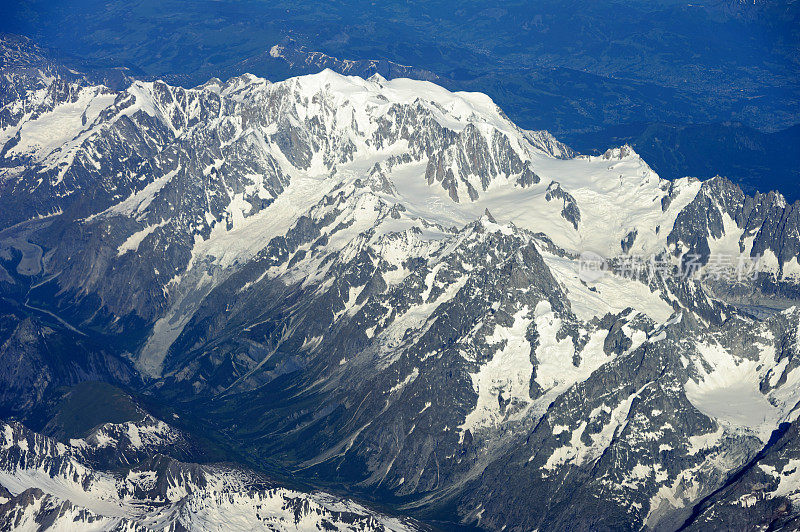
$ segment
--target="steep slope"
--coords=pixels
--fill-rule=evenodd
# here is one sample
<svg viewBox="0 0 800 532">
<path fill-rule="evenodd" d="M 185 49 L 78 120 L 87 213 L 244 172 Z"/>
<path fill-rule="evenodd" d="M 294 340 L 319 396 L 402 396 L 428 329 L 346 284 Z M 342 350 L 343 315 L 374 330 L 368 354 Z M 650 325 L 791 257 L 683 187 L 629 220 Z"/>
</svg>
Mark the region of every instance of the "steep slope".
<svg viewBox="0 0 800 532">
<path fill-rule="evenodd" d="M 724 487 L 699 503 L 681 528 L 687 530 L 706 530 L 714 527 L 717 522 L 725 521 L 741 529 L 763 527 L 775 530 L 798 528 L 798 517 L 795 510 L 798 498 L 798 484 L 795 480 L 797 460 L 797 420 L 787 426 L 782 426 L 768 446 L 744 468 L 731 478 Z"/>
<path fill-rule="evenodd" d="M 120 359 L 115 351 L 96 341 L 62 327 L 52 326 L 33 316 L 23 318 L 15 314 L 1 314 L 0 321 L 0 409 L 3 417 L 16 416 L 30 423 L 40 416 L 49 399 L 62 388 L 89 381 L 100 381 L 113 382 L 130 386 L 140 386 L 142 381 L 130 362 Z"/>
</svg>

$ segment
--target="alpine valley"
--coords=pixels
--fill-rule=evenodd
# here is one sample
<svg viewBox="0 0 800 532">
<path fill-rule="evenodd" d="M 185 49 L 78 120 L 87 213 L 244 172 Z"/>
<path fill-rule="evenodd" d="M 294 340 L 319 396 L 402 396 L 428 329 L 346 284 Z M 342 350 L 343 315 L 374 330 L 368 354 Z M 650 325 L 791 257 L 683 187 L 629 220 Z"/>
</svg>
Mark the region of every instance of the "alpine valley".
<svg viewBox="0 0 800 532">
<path fill-rule="evenodd" d="M 64 67 L 27 39 L 4 36 L 0 77 L 0 469 L 0 529 L 167 530 L 796 530 L 800 522 L 800 201 L 790 205 L 779 192 L 747 194 L 727 178 L 662 180 L 629 145 L 594 156 L 581 156 L 546 132 L 520 129 L 483 93 L 452 92 L 426 81 L 346 76 L 327 70 L 274 83 L 249 74 L 189 89 L 127 78 L 122 72 Z M 755 276 L 720 275 L 719 265 L 747 263 L 759 257 Z M 633 256 L 661 266 L 633 275 L 625 268 Z M 585 273 L 587 253 L 608 259 L 606 271 Z M 687 257 L 696 257 L 697 268 L 686 276 Z"/>
</svg>

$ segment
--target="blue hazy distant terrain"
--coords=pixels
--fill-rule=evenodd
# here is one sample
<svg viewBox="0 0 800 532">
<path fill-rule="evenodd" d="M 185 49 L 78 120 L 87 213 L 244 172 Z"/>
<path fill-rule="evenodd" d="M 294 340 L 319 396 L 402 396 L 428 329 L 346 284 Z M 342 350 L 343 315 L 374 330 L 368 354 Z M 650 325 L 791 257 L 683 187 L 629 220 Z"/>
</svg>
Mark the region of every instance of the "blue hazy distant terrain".
<svg viewBox="0 0 800 532">
<path fill-rule="evenodd" d="M 800 135 L 796 126 L 800 121 L 800 4 L 796 1 L 713 0 L 702 5 L 668 0 L 528 1 L 389 1 L 376 2 L 332 1 L 298 2 L 247 0 L 83 0 L 6 2 L 0 9 L 0 30 L 27 35 L 85 66 L 126 66 L 136 76 L 157 77 L 192 87 L 212 77 L 224 78 L 247 71 L 276 80 L 319 68 L 318 63 L 288 60 L 268 53 L 275 44 L 306 52 L 320 52 L 337 59 L 390 61 L 415 68 L 402 74 L 434 80 L 450 89 L 480 91 L 489 94 L 521 128 L 548 129 L 583 152 L 599 151 L 628 141 L 663 177 L 727 175 L 751 190 L 777 188 L 791 199 L 800 199 Z"/>
</svg>

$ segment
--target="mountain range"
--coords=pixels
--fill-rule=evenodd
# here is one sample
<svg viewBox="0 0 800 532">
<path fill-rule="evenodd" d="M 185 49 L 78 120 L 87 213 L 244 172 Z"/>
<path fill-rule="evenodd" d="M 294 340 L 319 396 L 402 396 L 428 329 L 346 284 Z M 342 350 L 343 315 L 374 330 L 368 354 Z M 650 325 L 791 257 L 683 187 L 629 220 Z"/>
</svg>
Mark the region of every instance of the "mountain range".
<svg viewBox="0 0 800 532">
<path fill-rule="evenodd" d="M 450 90 L 488 93 L 516 124 L 526 129 L 546 129 L 584 153 L 601 154 L 615 142 L 631 144 L 663 178 L 726 176 L 749 191 L 778 189 L 791 201 L 798 199 L 794 185 L 800 166 L 792 127 L 798 125 L 800 6 L 796 0 L 714 0 L 698 3 L 672 1 L 598 0 L 590 3 L 559 0 L 478 2 L 409 1 L 390 0 L 372 3 L 319 0 L 303 5 L 285 1 L 235 0 L 102 0 L 27 1 L 0 5 L 0 31 L 27 35 L 56 52 L 60 61 L 75 70 L 101 69 L 119 77 L 119 67 L 139 79 L 192 88 L 214 77 L 226 79 L 248 73 L 276 81 L 329 68 L 345 75 L 403 77 L 433 81 Z M 120 89 L 119 80 L 110 76 L 106 84 Z"/>
<path fill-rule="evenodd" d="M 246 74 L 189 88 L 102 69 L 75 70 L 47 57 L 29 41 L 17 39 L 5 47 L 0 100 L 0 406 L 4 420 L 0 439 L 0 520 L 5 528 L 196 529 L 348 529 L 623 530 L 794 529 L 800 521 L 797 424 L 800 379 L 800 205 L 778 192 L 750 192 L 725 177 L 664 179 L 629 144 L 582 156 L 547 132 L 520 128 L 484 93 L 450 91 L 429 81 L 347 76 L 328 70 L 275 82 Z M 587 257 L 602 264 L 587 271 Z"/>
</svg>

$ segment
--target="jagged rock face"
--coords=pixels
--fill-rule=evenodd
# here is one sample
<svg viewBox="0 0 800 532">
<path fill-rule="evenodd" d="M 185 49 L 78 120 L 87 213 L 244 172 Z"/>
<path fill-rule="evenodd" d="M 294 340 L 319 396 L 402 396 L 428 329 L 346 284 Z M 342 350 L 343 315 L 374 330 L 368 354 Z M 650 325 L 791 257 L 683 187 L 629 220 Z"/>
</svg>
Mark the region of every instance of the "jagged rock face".
<svg viewBox="0 0 800 532">
<path fill-rule="evenodd" d="M 0 79 L 0 106 L 4 107 L 0 115 L 0 128 L 17 123 L 24 112 L 22 108 L 16 106 L 8 107 L 8 105 L 18 100 L 24 100 L 29 92 L 45 88 L 51 85 L 53 76 L 64 83 L 56 83 L 53 92 L 57 92 L 58 88 L 71 81 L 75 81 L 82 78 L 48 57 L 48 52 L 29 39 L 21 36 L 10 34 L 0 34 L 0 63 L 3 67 L 3 75 Z"/>
<path fill-rule="evenodd" d="M 389 156 L 382 166 L 387 171 L 398 162 L 427 161 L 429 182 L 439 182 L 452 198 L 473 199 L 499 177 L 528 187 L 540 180 L 523 158 L 533 148 L 487 99 L 445 101 L 452 109 L 441 108 L 441 99 L 424 101 L 408 90 L 390 102 L 381 94 L 381 80 L 351 84 L 361 91 L 350 98 L 336 93 L 343 79 L 332 74 L 322 74 L 309 83 L 292 80 L 274 85 L 249 76 L 192 90 L 169 87 L 162 83 L 135 83 L 126 91 L 117 93 L 107 89 L 58 80 L 9 104 L 5 110 L 12 115 L 2 150 L 4 226 L 37 216 L 63 212 L 43 243 L 55 250 L 47 258 L 47 272 L 56 274 L 61 303 L 81 320 L 91 315 L 96 328 L 124 332 L 124 326 L 110 323 L 117 317 L 152 322 L 168 304 L 168 283 L 180 276 L 192 259 L 192 250 L 198 239 L 207 240 L 213 230 L 229 230 L 268 207 L 298 173 L 321 175 L 358 164 L 362 152 L 376 151 Z M 44 141 L 48 120 L 63 121 L 64 135 Z M 454 112 L 474 123 L 452 127 L 439 117 Z M 400 146 L 407 150 L 402 161 L 390 157 Z M 530 138 L 548 140 L 541 133 Z M 489 118 L 477 113 L 489 110 Z"/>
<path fill-rule="evenodd" d="M 560 396 L 508 457 L 491 465 L 476 484 L 481 486 L 461 503 L 491 529 L 618 529 L 639 528 L 632 522 L 657 530 L 676 530 L 684 521 L 696 525 L 692 503 L 710 495 L 728 476 L 729 468 L 735 470 L 748 463 L 763 448 L 776 421 L 783 416 L 771 410 L 778 403 L 784 413 L 794 409 L 796 396 L 781 404 L 778 390 L 767 391 L 770 385 L 785 381 L 785 373 L 774 368 L 797 364 L 798 351 L 766 357 L 756 349 L 746 349 L 742 344 L 773 339 L 773 329 L 781 330 L 782 315 L 760 326 L 745 322 L 728 323 L 724 329 L 686 351 L 686 333 L 695 329 L 685 318 L 658 331 L 638 347 L 609 362 L 584 381 Z M 712 348 L 748 354 L 737 364 L 760 367 L 761 382 L 751 381 L 750 397 L 737 399 L 724 393 L 726 385 L 717 386 L 707 383 L 708 350 L 714 346 L 712 337 L 723 340 L 727 345 Z M 761 429 L 760 437 L 726 429 L 745 426 L 746 408 L 752 409 L 761 389 L 770 399 L 754 412 L 755 419 L 775 415 L 768 429 Z M 735 527 L 736 520 L 707 520 L 707 526 Z M 745 380 L 731 376 L 731 387 L 743 386 L 739 394 L 747 394 Z M 731 401 L 727 415 L 713 399 L 716 394 L 724 394 L 716 399 Z M 501 510 L 499 500 L 516 501 Z M 514 489 L 520 484 L 532 487 L 528 492 Z M 575 410 L 589 412 L 576 420 Z M 759 516 L 752 524 L 769 522 Z M 519 510 L 510 516 L 507 512 L 509 507 Z M 723 367 L 717 358 L 717 370 L 726 371 Z M 779 339 L 770 349 L 783 344 Z M 773 367 L 764 372 L 764 363 Z"/>
<path fill-rule="evenodd" d="M 328 71 L 275 84 L 249 75 L 189 90 L 139 81 L 120 92 L 69 79 L 16 82 L 24 96 L 5 105 L 0 186 L 2 296 L 76 336 L 102 334 L 110 353 L 133 360 L 151 397 L 190 414 L 253 462 L 276 464 L 306 480 L 335 484 L 387 503 L 493 530 L 677 528 L 674 523 L 700 527 L 706 518 L 734 524 L 729 491 L 758 489 L 728 474 L 768 459 L 786 469 L 771 435 L 784 423 L 792 423 L 800 396 L 798 288 L 798 209 L 776 193 L 749 197 L 725 179 L 662 181 L 629 146 L 596 157 L 577 156 L 546 133 L 521 131 L 486 96 L 445 91 L 427 82 L 340 77 Z M 47 395 L 50 361 L 14 355 L 44 350 L 30 324 L 15 326 L 0 359 L 35 398 Z M 85 463 L 140 462 L 160 450 L 120 426 L 103 430 L 72 450 Z M 706 279 L 721 259 L 737 260 L 767 254 L 759 276 L 727 283 Z M 66 507 L 56 494 L 16 491 L 11 510 L 35 506 L 51 517 L 95 510 Z M 773 509 L 787 524 L 797 513 L 782 482 L 749 522 L 763 525 Z M 209 469 L 165 464 L 206 494 L 183 507 L 207 508 Z M 605 270 L 587 276 L 582 261 L 587 251 L 608 259 Z M 688 253 L 700 256 L 696 276 L 683 275 Z M 771 306 L 745 302 L 752 293 L 781 299 Z M 171 442 L 185 453 L 171 459 L 194 460 L 192 446 Z M 58 119 L 66 132 L 43 134 L 47 122 Z M 148 433 L 162 434 L 160 422 L 150 419 Z M 658 270 L 637 269 L 637 256 Z M 10 385 L 7 402 L 23 391 Z M 100 365 L 93 350 L 85 363 Z"/>
<path fill-rule="evenodd" d="M 778 316 L 763 326 L 743 320 L 723 320 L 720 316 L 731 309 L 710 304 L 682 278 L 656 279 L 657 286 L 720 327 L 704 327 L 689 314 L 660 331 L 650 317 L 629 310 L 581 323 L 566 304 L 569 300 L 538 250 L 543 243 L 517 229 L 484 221 L 431 244 L 420 241 L 421 228 L 392 238 L 392 248 L 381 235 L 383 223 L 397 223 L 389 207 L 376 202 L 359 205 L 341 190 L 337 199 L 328 198 L 246 268 L 212 292 L 179 337 L 165 363 L 167 378 L 160 386 L 177 396 L 211 395 L 223 425 L 238 427 L 229 434 L 258 456 L 281 457 L 322 478 L 339 478 L 397 494 L 448 497 L 448 487 L 467 482 L 461 514 L 491 529 L 570 526 L 618 527 L 635 522 L 655 527 L 690 516 L 691 504 L 724 481 L 727 470 L 741 466 L 762 447 L 774 423 L 793 407 L 798 391 L 793 383 L 783 388 L 796 362 L 796 312 Z M 729 428 L 696 406 L 737 389 L 692 388 L 714 378 L 705 365 L 708 347 L 724 351 L 725 360 L 712 359 L 720 375 L 740 365 L 760 364 L 760 380 L 750 382 L 751 392 L 791 396 L 765 427 L 735 419 Z M 359 232 L 345 204 L 371 213 L 368 233 Z M 387 258 L 396 256 L 398 243 L 404 247 L 401 282 Z M 326 246 L 334 239 L 351 242 L 345 251 L 332 259 Z M 564 490 L 548 495 L 539 515 L 529 509 L 550 489 Z M 406 317 L 427 310 L 411 330 Z M 607 491 L 616 485 L 615 497 L 618 507 L 608 502 Z M 745 344 L 764 336 L 761 351 Z M 271 442 L 263 442 L 262 431 L 269 431 Z M 703 343 L 685 345 L 687 336 Z M 400 323 L 401 338 L 392 334 Z"/>
<path fill-rule="evenodd" d="M 727 179 L 718 177 L 704 183 L 695 199 L 678 216 L 668 239 L 669 244 L 674 245 L 676 253 L 687 250 L 700 256 L 701 262 L 706 263 L 710 255 L 710 246 L 714 240 L 738 237 L 738 252 L 756 256 L 770 254 L 781 276 L 786 263 L 795 262 L 800 250 L 800 240 L 798 204 L 788 205 L 781 195 L 774 192 L 758 194 L 754 197 L 745 196 L 739 188 Z"/>
<path fill-rule="evenodd" d="M 798 459 L 797 424 L 796 420 L 781 430 L 774 444 L 759 454 L 721 488 L 710 495 L 695 510 L 695 514 L 688 524 L 686 530 L 706 530 L 715 527 L 715 523 L 723 522 L 730 523 L 732 528 L 743 529 L 754 529 L 765 525 L 777 530 L 798 528 L 798 518 L 795 509 L 798 489 L 795 480 Z"/>
<path fill-rule="evenodd" d="M 486 220 L 478 227 L 482 246 L 457 232 L 461 249 L 438 243 L 449 251 L 444 265 L 435 251 L 426 250 L 429 261 L 409 260 L 423 270 L 410 272 L 396 289 L 381 279 L 392 271 L 376 253 L 347 252 L 354 264 L 344 269 L 328 258 L 330 276 L 303 288 L 263 278 L 264 265 L 244 276 L 231 276 L 188 325 L 165 363 L 169 376 L 160 386 L 178 396 L 210 394 L 224 426 L 237 426 L 229 434 L 256 455 L 279 456 L 317 476 L 355 482 L 402 496 L 451 497 L 451 486 L 467 483 L 459 497 L 462 516 L 491 529 L 626 527 L 632 523 L 658 528 L 689 517 L 693 503 L 724 482 L 727 472 L 746 463 L 764 444 L 775 424 L 793 408 L 800 396 L 790 376 L 797 363 L 797 312 L 778 315 L 764 325 L 736 318 L 718 327 L 704 327 L 688 314 L 659 329 L 650 317 L 629 310 L 581 323 L 563 303 L 568 298 L 550 275 L 534 243 L 526 253 L 525 243 Z M 714 405 L 744 391 L 744 406 L 761 398 L 753 418 L 742 419 L 714 410 Z M 432 300 L 438 291 L 437 308 L 413 330 L 406 329 L 407 308 Z M 505 248 L 520 250 L 506 265 L 491 262 L 487 256 Z M 268 253 L 274 262 L 292 263 L 293 250 Z M 224 315 L 213 311 L 218 301 L 232 301 L 235 293 L 240 294 Z M 401 340 L 388 335 L 393 321 L 403 323 Z M 298 268 L 316 256 L 313 251 L 296 262 Z M 757 380 L 743 376 L 757 364 Z M 206 337 L 216 340 L 202 349 Z M 170 362 L 177 353 L 190 355 Z M 320 239 L 314 230 L 307 241 Z M 263 301 L 280 302 L 265 308 Z M 478 264 L 464 257 L 480 257 Z M 748 345 L 756 338 L 764 345 Z M 469 279 L 480 279 L 480 289 Z"/>
<path fill-rule="evenodd" d="M 417 530 L 414 524 L 371 512 L 354 503 L 321 493 L 307 494 L 279 487 L 251 472 L 226 466 L 202 465 L 180 462 L 166 456 L 152 453 L 170 449 L 180 434 L 162 422 L 149 419 L 142 423 L 123 426 L 105 426 L 86 440 L 73 440 L 69 446 L 32 432 L 15 423 L 2 425 L 0 440 L 0 482 L 9 488 L 0 507 L 0 523 L 4 529 L 55 528 L 118 530 L 191 530 L 228 522 L 240 528 L 358 530 Z M 121 430 L 129 436 L 128 442 L 151 457 L 133 462 L 130 455 L 118 456 L 116 461 L 106 461 L 104 470 L 93 467 L 98 450 L 110 444 L 110 435 Z"/>
<path fill-rule="evenodd" d="M 300 253 L 278 252 L 273 245 L 266 250 L 272 261 L 232 277 L 212 293 L 174 345 L 165 362 L 165 390 L 215 396 L 225 410 L 248 402 L 259 412 L 253 422 L 291 437 L 270 443 L 278 453 L 289 453 L 324 471 L 332 465 L 315 459 L 350 438 L 353 427 L 361 427 L 340 467 L 370 471 L 370 484 L 388 483 L 401 492 L 414 493 L 434 489 L 454 472 L 472 465 L 460 456 L 439 453 L 497 425 L 518 422 L 545 391 L 535 380 L 533 370 L 534 352 L 525 337 L 537 334 L 531 324 L 536 315 L 570 314 L 562 291 L 546 267 L 530 236 L 515 234 L 485 220 L 453 234 L 445 241 L 424 242 L 420 229 L 370 239 L 358 236 L 342 255 L 334 256 L 313 248 L 293 266 L 319 272 L 318 263 L 325 264 L 326 274 L 311 285 L 265 279 L 263 271 L 291 264 Z M 291 378 L 290 386 L 315 399 L 316 408 L 285 418 L 282 407 L 269 414 L 261 410 L 263 385 L 286 386 L 284 379 Z M 406 446 L 423 452 L 401 468 L 395 454 Z M 217 301 L 231 301 L 234 293 L 241 294 L 222 316 L 216 310 Z M 416 252 L 401 264 L 390 263 L 400 249 Z M 385 207 L 369 209 L 385 222 L 394 222 Z M 210 351 L 203 338 L 231 338 Z M 405 467 L 417 469 L 417 478 L 401 477 Z M 318 241 L 318 230 L 307 235 L 307 242 Z M 503 367 L 481 371 L 484 366 L 494 363 Z M 317 433 L 320 424 L 331 426 L 328 431 Z M 355 397 L 372 398 L 355 405 Z M 290 375 L 300 367 L 303 375 Z M 348 426 L 337 426 L 348 417 Z M 333 238 L 346 238 L 334 231 Z"/>
<path fill-rule="evenodd" d="M 560 200 L 564 203 L 561 212 L 561 216 L 570 222 L 577 231 L 581 218 L 580 211 L 574 198 L 568 193 L 563 190 L 558 182 L 552 182 L 548 188 L 545 198 L 548 201 Z"/>
</svg>

